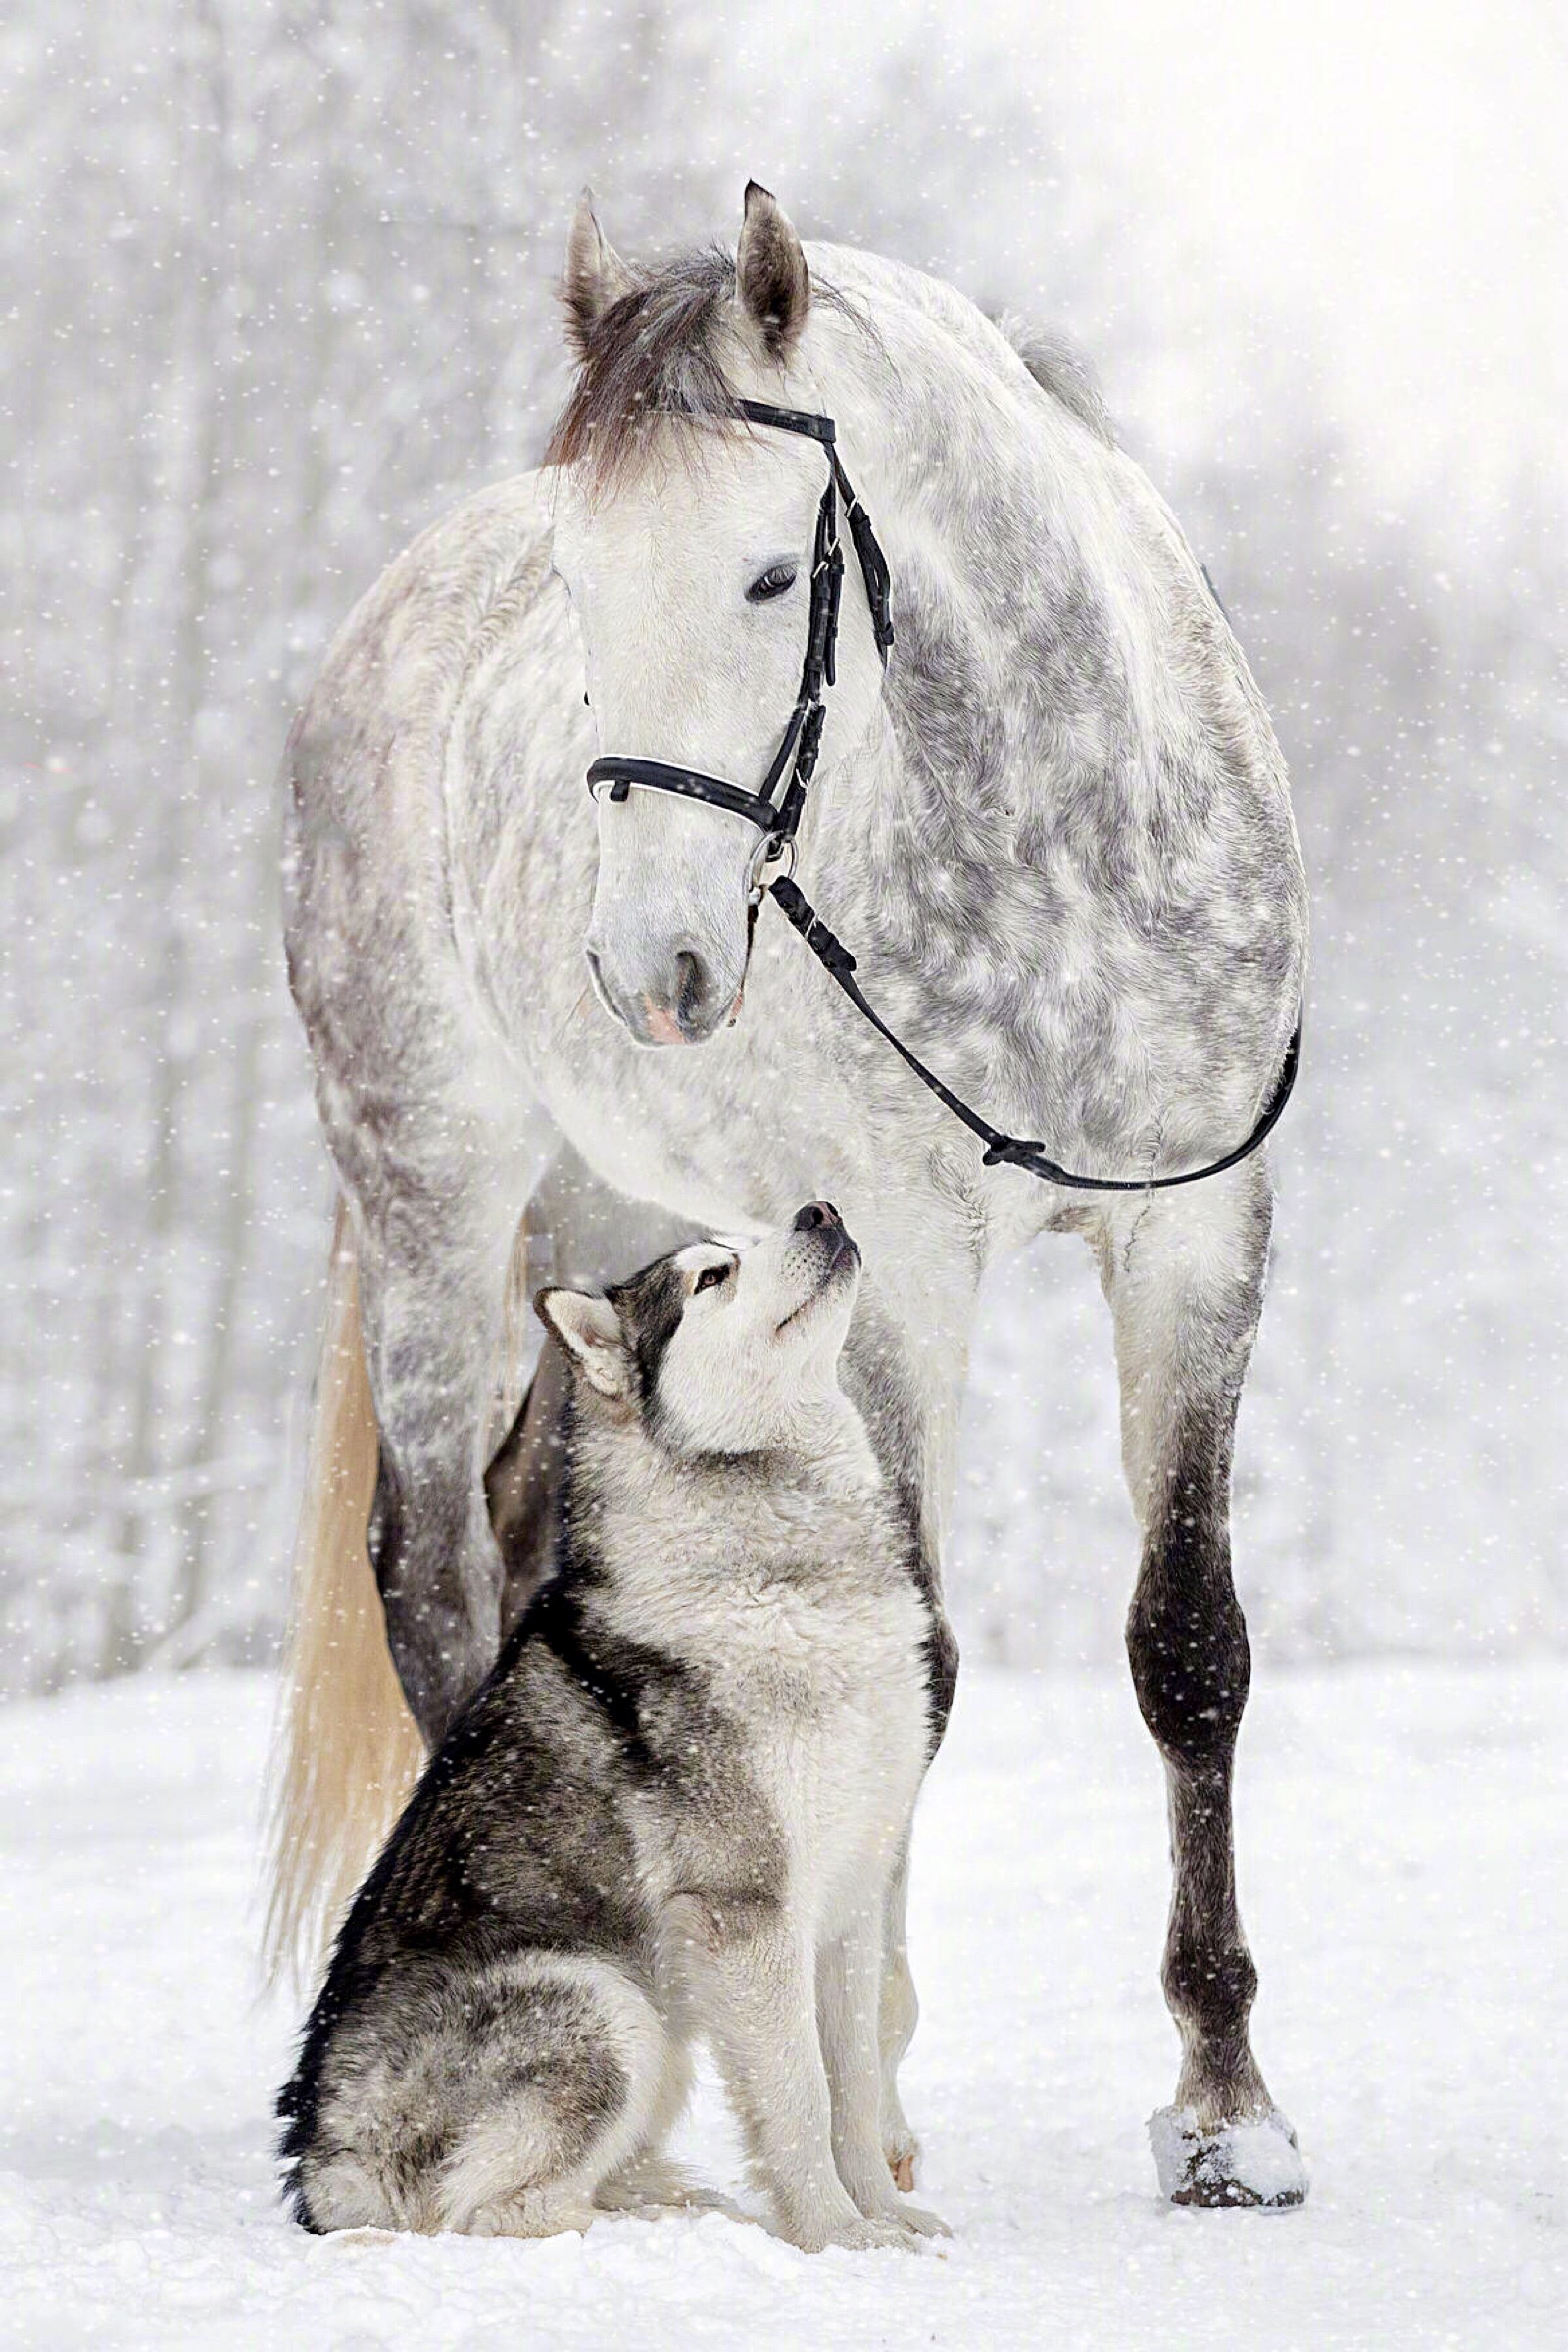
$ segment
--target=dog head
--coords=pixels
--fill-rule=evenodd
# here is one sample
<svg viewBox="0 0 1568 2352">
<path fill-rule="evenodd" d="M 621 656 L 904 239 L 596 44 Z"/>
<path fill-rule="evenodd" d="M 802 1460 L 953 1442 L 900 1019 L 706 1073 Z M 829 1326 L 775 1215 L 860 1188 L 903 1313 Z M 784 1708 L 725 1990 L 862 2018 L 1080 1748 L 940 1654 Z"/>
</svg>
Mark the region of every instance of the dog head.
<svg viewBox="0 0 1568 2352">
<path fill-rule="evenodd" d="M 832 1205 L 815 1200 L 803 1207 L 789 1225 L 743 1249 L 710 1240 L 688 1245 L 601 1295 L 562 1287 L 543 1290 L 534 1302 L 546 1326 L 566 1351 L 576 1381 L 620 1414 L 639 1418 L 664 1448 L 685 1456 L 748 1454 L 805 1443 L 824 1404 L 842 1405 L 837 1369 L 859 1281 L 860 1252 Z"/>
</svg>

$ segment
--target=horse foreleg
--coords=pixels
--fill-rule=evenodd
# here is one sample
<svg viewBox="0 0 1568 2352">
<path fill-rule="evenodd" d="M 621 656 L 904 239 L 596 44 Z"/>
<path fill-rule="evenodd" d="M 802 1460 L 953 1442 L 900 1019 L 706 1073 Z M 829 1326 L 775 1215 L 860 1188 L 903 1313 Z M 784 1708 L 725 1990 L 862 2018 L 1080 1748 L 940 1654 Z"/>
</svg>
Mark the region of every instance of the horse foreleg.
<svg viewBox="0 0 1568 2352">
<path fill-rule="evenodd" d="M 1234 1420 L 1256 1327 L 1265 1271 L 1270 1214 L 1267 1175 L 1255 1160 L 1227 1178 L 1106 1212 L 1097 1243 L 1115 1324 L 1125 1471 L 1143 1537 L 1141 1567 L 1127 1624 L 1127 1646 L 1140 1708 L 1165 1762 L 1174 1885 L 1162 1977 L 1166 1999 L 1182 2038 L 1183 2059 L 1175 2103 L 1150 2124 L 1163 2193 L 1180 2204 L 1280 2206 L 1299 2202 L 1307 2184 L 1292 2130 L 1273 2105 L 1250 2048 L 1249 2023 L 1257 1977 L 1237 1911 L 1232 1832 L 1232 1757 L 1250 1680 L 1248 1634 L 1232 1582 L 1229 1514 Z"/>
</svg>

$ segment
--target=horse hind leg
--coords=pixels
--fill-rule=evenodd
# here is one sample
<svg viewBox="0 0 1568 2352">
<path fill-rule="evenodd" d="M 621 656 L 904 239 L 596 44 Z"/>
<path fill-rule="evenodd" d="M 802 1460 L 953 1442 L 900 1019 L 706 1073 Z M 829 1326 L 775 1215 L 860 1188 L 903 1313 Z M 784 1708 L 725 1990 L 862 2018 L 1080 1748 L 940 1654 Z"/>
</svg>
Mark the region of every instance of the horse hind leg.
<svg viewBox="0 0 1568 2352">
<path fill-rule="evenodd" d="M 294 1570 L 284 1709 L 270 1774 L 271 1886 L 265 1939 L 268 1974 L 315 1978 L 324 1942 L 450 1717 L 495 1661 L 501 1574 L 478 1473 L 494 1378 L 493 1349 L 511 1236 L 496 1210 L 509 1192 L 493 1165 L 478 1158 L 416 1183 L 339 1134 L 340 1202 Z"/>
<path fill-rule="evenodd" d="M 1250 1643 L 1230 1572 L 1229 1495 L 1235 1415 L 1256 1327 L 1266 1261 L 1270 1209 L 1266 1175 L 1256 1159 L 1227 1178 L 1107 1214 L 1097 1245 L 1115 1322 L 1126 1474 L 1144 1539 L 1140 1570 L 1128 1620 L 1127 1647 L 1140 1708 L 1165 1762 L 1174 1886 L 1161 1981 L 1184 2049 L 1175 2102 L 1150 2123 L 1162 2193 L 1179 2204 L 1284 2206 L 1301 2202 L 1307 2185 L 1294 2132 L 1271 2100 L 1250 2044 L 1250 2015 L 1258 1980 L 1237 1909 L 1231 1790 L 1235 1743 L 1250 1686 Z"/>
<path fill-rule="evenodd" d="M 361 1216 L 361 1286 L 366 1357 L 379 1436 L 379 1465 L 368 1538 L 391 1654 L 409 1705 L 428 1747 L 436 1746 L 457 1711 L 492 1667 L 499 1649 L 501 1564 L 490 1525 L 482 1480 L 515 1216 L 503 1213 L 507 1188 L 496 1170 L 482 1170 L 440 1184 L 421 1184 L 410 1200 L 382 1200 L 374 1217 Z"/>
</svg>

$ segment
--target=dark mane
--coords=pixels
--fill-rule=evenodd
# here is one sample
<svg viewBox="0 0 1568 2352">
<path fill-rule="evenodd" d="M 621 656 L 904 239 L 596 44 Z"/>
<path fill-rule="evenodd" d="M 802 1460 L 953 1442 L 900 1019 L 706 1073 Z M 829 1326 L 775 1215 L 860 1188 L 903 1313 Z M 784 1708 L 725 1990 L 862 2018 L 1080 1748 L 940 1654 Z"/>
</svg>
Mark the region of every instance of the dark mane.
<svg viewBox="0 0 1568 2352">
<path fill-rule="evenodd" d="M 596 488 L 608 487 L 645 456 L 657 431 L 662 446 L 692 440 L 696 422 L 739 416 L 738 394 L 725 373 L 722 355 L 732 334 L 731 308 L 736 292 L 736 257 L 721 246 L 710 246 L 635 272 L 635 284 L 585 329 L 573 319 L 573 336 L 581 352 L 579 373 L 552 431 L 543 464 L 580 466 Z M 881 341 L 870 318 L 838 288 L 813 275 L 810 302 L 833 310 L 858 326 L 871 353 L 881 352 Z"/>
<path fill-rule="evenodd" d="M 585 332 L 580 371 L 550 437 L 545 464 L 583 466 L 601 486 L 621 472 L 647 445 L 651 417 L 680 432 L 682 419 L 736 416 L 736 396 L 718 357 L 736 285 L 735 256 L 716 245 L 679 258 L 640 274 L 631 290 L 607 308 Z"/>
<path fill-rule="evenodd" d="M 1089 362 L 1066 337 L 1009 310 L 993 321 L 1017 354 L 1036 382 L 1079 419 L 1095 436 L 1108 446 L 1115 447 L 1115 433 L 1101 389 Z"/>
</svg>

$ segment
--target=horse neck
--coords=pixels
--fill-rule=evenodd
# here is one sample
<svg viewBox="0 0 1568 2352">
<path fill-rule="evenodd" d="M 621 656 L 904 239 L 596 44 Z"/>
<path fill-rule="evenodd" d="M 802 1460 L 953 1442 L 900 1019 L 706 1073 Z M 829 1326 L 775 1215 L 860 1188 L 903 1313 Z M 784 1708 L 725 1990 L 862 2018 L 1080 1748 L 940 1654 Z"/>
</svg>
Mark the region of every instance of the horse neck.
<svg viewBox="0 0 1568 2352">
<path fill-rule="evenodd" d="M 885 692 L 886 724 L 862 746 L 860 809 L 870 824 L 908 789 L 911 769 L 937 804 L 926 817 L 984 824 L 1002 806 L 1019 822 L 1087 791 L 1115 799 L 1115 822 L 1140 833 L 1160 830 L 1175 763 L 1161 755 L 1197 716 L 1181 668 L 1168 661 L 1173 618 L 1208 660 L 1220 635 L 1205 588 L 1172 519 L 1135 466 L 1033 379 L 1005 340 L 961 297 L 913 273 L 866 264 L 846 290 L 876 318 L 882 355 L 848 321 L 835 322 L 821 390 L 840 421 L 845 460 L 879 532 L 891 565 L 898 645 Z"/>
</svg>

